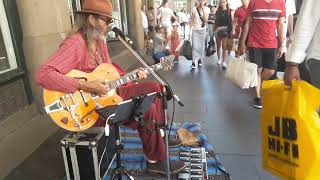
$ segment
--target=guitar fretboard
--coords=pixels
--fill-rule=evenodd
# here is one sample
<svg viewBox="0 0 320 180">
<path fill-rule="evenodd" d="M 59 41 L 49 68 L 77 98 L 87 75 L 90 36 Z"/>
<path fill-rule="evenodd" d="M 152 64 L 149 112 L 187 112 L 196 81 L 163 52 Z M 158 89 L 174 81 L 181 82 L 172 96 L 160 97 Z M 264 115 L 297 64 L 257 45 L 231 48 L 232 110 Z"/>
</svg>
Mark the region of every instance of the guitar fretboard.
<svg viewBox="0 0 320 180">
<path fill-rule="evenodd" d="M 115 89 L 120 86 L 134 80 L 138 79 L 138 77 L 137 73 L 133 73 L 125 75 L 118 79 L 117 80 L 109 81 L 108 84 L 111 89 Z"/>
<path fill-rule="evenodd" d="M 138 78 L 137 72 L 139 71 L 136 70 L 133 72 L 123 76 L 116 80 L 110 81 L 109 80 L 108 84 L 111 89 L 116 89 L 118 87 L 131 81 L 137 80 Z M 162 66 L 157 64 L 150 67 L 152 68 L 152 69 L 156 71 L 162 68 Z M 145 72 L 148 73 L 150 72 Z"/>
</svg>

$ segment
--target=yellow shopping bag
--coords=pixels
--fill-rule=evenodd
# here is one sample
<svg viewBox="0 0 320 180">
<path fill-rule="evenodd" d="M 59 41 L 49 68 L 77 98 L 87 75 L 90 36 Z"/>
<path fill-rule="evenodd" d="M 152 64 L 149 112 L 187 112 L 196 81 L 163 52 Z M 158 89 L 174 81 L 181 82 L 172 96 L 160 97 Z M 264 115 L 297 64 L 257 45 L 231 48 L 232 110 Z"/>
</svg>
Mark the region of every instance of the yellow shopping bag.
<svg viewBox="0 0 320 180">
<path fill-rule="evenodd" d="M 287 87 L 282 81 L 275 80 L 277 81 L 266 81 L 263 85 L 263 105 L 261 125 L 262 129 L 263 168 L 272 173 L 286 179 L 309 180 L 320 180 L 320 120 L 319 116 L 320 100 L 320 90 L 303 81 L 294 81 L 291 88 Z"/>
</svg>

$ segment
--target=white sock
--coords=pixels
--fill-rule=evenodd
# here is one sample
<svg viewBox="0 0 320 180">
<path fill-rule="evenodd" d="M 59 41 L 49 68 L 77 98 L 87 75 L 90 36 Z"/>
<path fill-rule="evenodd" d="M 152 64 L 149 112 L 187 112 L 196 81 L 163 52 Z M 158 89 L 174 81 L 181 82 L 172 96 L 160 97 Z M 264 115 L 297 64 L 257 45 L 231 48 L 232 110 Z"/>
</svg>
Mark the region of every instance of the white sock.
<svg viewBox="0 0 320 180">
<path fill-rule="evenodd" d="M 156 163 L 158 161 L 149 160 L 146 156 L 146 160 L 150 163 Z"/>
<path fill-rule="evenodd" d="M 161 137 L 164 137 L 164 131 L 165 130 L 161 129 L 160 130 Z"/>
</svg>

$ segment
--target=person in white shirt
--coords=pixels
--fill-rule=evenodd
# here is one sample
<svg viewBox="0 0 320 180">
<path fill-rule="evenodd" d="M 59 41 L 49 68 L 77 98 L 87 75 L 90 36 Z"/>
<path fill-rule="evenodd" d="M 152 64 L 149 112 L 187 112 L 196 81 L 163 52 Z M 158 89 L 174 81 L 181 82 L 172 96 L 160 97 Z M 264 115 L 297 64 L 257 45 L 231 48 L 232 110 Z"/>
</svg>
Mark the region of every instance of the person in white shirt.
<svg viewBox="0 0 320 180">
<path fill-rule="evenodd" d="M 191 23 L 192 33 L 192 55 L 193 55 L 191 68 L 194 69 L 196 68 L 196 61 L 198 61 L 198 66 L 201 67 L 202 63 L 201 58 L 203 57 L 205 48 L 205 43 L 207 26 L 208 18 L 210 12 L 209 8 L 205 6 L 207 0 L 200 0 L 196 1 L 200 3 L 198 7 L 194 7 L 192 11 Z"/>
<path fill-rule="evenodd" d="M 153 7 L 149 7 L 147 14 L 148 23 L 149 37 L 151 33 L 153 33 L 154 28 L 155 24 L 154 12 L 154 8 Z"/>
<path fill-rule="evenodd" d="M 168 8 L 169 4 L 168 0 L 163 0 L 163 2 L 161 6 L 160 5 L 159 14 L 160 22 L 159 24 L 164 28 L 165 32 L 165 36 L 166 38 L 170 35 L 171 27 L 172 21 L 171 23 L 171 18 L 177 19 L 177 18 L 174 14 L 172 10 L 173 9 Z"/>
<path fill-rule="evenodd" d="M 284 36 L 285 38 L 288 31 L 288 35 L 289 35 L 286 42 L 287 43 L 287 47 L 292 43 L 293 33 L 293 15 L 296 14 L 296 9 L 295 0 L 286 0 L 286 19 L 284 29 Z"/>
<path fill-rule="evenodd" d="M 285 1 L 286 5 L 286 17 L 284 25 L 283 36 L 284 37 L 286 37 L 286 41 L 284 43 L 286 48 L 284 49 L 284 53 L 286 53 L 288 48 L 292 42 L 293 36 L 293 23 L 294 25 L 293 19 L 293 15 L 296 14 L 296 9 L 295 0 L 287 0 Z M 277 66 L 277 71 L 279 71 L 283 72 L 285 69 L 285 54 L 280 58 L 278 59 Z M 275 72 L 274 76 L 269 79 L 276 79 L 277 77 L 277 72 Z M 287 35 L 288 33 L 288 37 Z"/>
<path fill-rule="evenodd" d="M 311 82 L 315 87 L 320 88 L 320 15 L 319 11 L 320 7 L 320 0 L 304 0 L 303 2 L 295 28 L 293 37 L 293 41 L 291 45 L 288 50 L 286 57 L 286 67 L 284 76 L 284 80 L 287 85 L 291 85 L 292 80 L 300 80 L 300 76 L 299 69 L 298 65 L 302 63 L 306 60 L 306 66 L 309 72 Z"/>
<path fill-rule="evenodd" d="M 186 15 L 188 14 L 186 14 L 184 9 L 181 10 L 181 11 L 177 13 L 177 14 L 179 21 L 181 27 L 183 32 L 184 38 L 185 40 L 186 28 L 185 30 L 187 23 L 188 25 L 189 20 L 188 16 Z"/>
<path fill-rule="evenodd" d="M 144 31 L 144 36 L 145 40 L 148 40 L 148 21 L 145 11 L 145 6 L 142 6 L 141 9 L 142 24 Z"/>
</svg>

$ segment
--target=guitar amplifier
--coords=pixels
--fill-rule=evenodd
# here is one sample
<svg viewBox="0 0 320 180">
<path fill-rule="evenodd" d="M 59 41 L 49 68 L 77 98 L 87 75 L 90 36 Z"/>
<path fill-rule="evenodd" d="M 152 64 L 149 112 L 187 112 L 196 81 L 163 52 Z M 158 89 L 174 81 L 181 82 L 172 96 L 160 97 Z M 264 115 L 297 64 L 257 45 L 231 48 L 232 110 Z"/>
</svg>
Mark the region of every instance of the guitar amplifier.
<svg viewBox="0 0 320 180">
<path fill-rule="evenodd" d="M 111 161 L 111 157 L 115 151 L 110 148 L 106 149 L 104 156 L 103 154 L 105 147 L 112 147 L 112 142 L 114 145 L 114 141 L 111 137 L 108 141 L 108 145 L 106 146 L 106 139 L 103 128 L 92 128 L 84 132 L 78 133 L 69 133 L 61 140 L 62 150 L 67 180 L 100 180 L 100 177 L 103 177 L 106 172 Z M 101 166 L 98 165 L 101 160 Z"/>
</svg>

